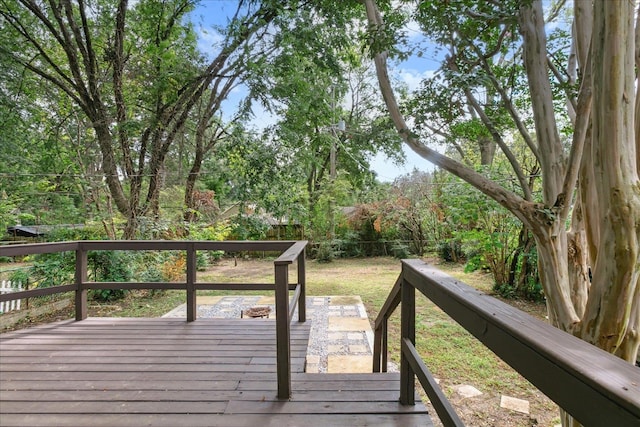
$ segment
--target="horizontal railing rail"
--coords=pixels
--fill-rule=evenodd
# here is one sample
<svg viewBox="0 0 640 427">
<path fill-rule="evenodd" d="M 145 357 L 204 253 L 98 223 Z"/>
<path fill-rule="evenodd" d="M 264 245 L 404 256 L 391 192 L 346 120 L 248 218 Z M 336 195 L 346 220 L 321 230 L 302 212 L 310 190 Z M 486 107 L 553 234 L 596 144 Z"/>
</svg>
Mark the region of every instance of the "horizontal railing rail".
<svg viewBox="0 0 640 427">
<path fill-rule="evenodd" d="M 463 424 L 442 392 L 415 348 L 415 289 L 423 294 L 552 400 L 585 426 L 640 426 L 640 369 L 594 346 L 456 280 L 419 260 L 404 260 L 399 281 L 401 300 L 401 379 L 400 402 L 412 405 L 414 397 L 414 382 L 417 377 L 445 426 L 459 426 Z M 381 321 L 376 323 L 376 330 L 381 329 L 397 304 L 388 303 L 378 316 Z M 374 358 L 381 359 L 387 348 L 380 346 L 380 351 L 374 353 Z M 394 303 L 397 297 L 387 299 Z"/>
<path fill-rule="evenodd" d="M 147 241 L 121 240 L 112 241 L 78 241 L 13 245 L 0 247 L 0 257 L 12 257 L 50 253 L 75 252 L 76 256 L 74 283 L 14 292 L 0 295 L 0 302 L 75 291 L 75 320 L 84 320 L 87 316 L 87 291 L 97 289 L 151 289 L 182 290 L 186 292 L 186 316 L 189 323 L 197 318 L 196 293 L 200 290 L 265 290 L 275 292 L 277 353 L 278 398 L 290 398 L 291 392 L 290 323 L 297 307 L 299 322 L 306 322 L 306 292 L 305 251 L 307 241 L 176 241 L 154 240 Z M 181 282 L 97 282 L 88 280 L 88 253 L 94 251 L 182 251 L 186 253 L 186 271 L 185 280 Z M 198 283 L 196 277 L 196 257 L 198 251 L 252 252 L 256 251 L 281 253 L 274 262 L 274 283 Z M 289 283 L 289 267 L 295 263 L 297 268 L 297 283 Z M 289 300 L 289 291 L 294 291 L 293 296 Z"/>
</svg>

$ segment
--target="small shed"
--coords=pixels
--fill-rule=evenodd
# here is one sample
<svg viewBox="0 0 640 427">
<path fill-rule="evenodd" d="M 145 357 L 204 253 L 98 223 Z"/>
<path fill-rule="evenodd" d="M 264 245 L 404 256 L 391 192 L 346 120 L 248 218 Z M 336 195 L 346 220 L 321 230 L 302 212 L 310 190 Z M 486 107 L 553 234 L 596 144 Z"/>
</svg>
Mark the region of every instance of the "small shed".
<svg viewBox="0 0 640 427">
<path fill-rule="evenodd" d="M 37 238 L 46 235 L 46 231 L 40 226 L 30 226 L 16 225 L 7 227 L 7 231 L 12 237 L 16 237 Z"/>
</svg>

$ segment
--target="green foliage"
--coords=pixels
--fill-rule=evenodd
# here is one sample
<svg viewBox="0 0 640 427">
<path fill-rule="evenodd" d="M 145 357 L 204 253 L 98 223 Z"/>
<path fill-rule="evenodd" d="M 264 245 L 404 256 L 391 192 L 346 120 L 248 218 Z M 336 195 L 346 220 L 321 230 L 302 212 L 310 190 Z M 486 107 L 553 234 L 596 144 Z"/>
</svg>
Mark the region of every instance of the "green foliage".
<svg viewBox="0 0 640 427">
<path fill-rule="evenodd" d="M 142 282 L 163 282 L 163 274 L 160 268 L 159 269 L 157 265 L 153 264 L 149 266 L 141 272 L 139 277 Z"/>
<path fill-rule="evenodd" d="M 32 225 L 36 225 L 36 216 L 30 213 L 24 212 L 26 213 L 21 213 L 17 216 L 21 224 L 27 226 Z"/>
<path fill-rule="evenodd" d="M 320 263 L 328 263 L 341 256 L 341 252 L 339 248 L 339 244 L 336 240 L 330 241 L 327 240 L 318 242 L 314 252 L 312 252 L 312 256 Z"/>
<path fill-rule="evenodd" d="M 33 264 L 33 276 L 34 284 L 38 287 L 47 287 L 63 285 L 73 283 L 75 271 L 75 253 L 71 252 L 61 252 L 59 253 L 40 254 L 35 256 Z"/>
<path fill-rule="evenodd" d="M 24 289 L 30 283 L 31 273 L 31 269 L 18 269 L 20 270 L 13 271 L 9 277 L 9 281 L 13 283 L 14 285 L 20 283 Z"/>
<path fill-rule="evenodd" d="M 338 239 L 333 239 L 337 247 L 337 254 L 344 258 L 349 257 L 360 257 L 364 255 L 361 243 L 361 235 L 356 230 L 346 229 L 342 229 L 338 228 L 337 233 Z"/>
<path fill-rule="evenodd" d="M 135 260 L 135 256 L 123 251 L 94 251 L 88 253 L 88 263 L 92 270 L 94 276 L 94 280 L 100 282 L 127 282 L 131 280 L 132 276 L 131 268 Z M 126 291 L 121 289 L 100 289 L 91 291 L 92 298 L 101 301 L 111 301 L 121 299 L 126 295 Z"/>
<path fill-rule="evenodd" d="M 260 240 L 265 238 L 271 226 L 262 217 L 255 215 L 242 215 L 238 214 L 233 220 L 231 225 L 230 238 L 234 240 Z"/>
<path fill-rule="evenodd" d="M 409 258 L 410 254 L 409 246 L 399 241 L 394 241 L 391 247 L 391 252 L 394 257 L 394 258 L 401 259 Z"/>
<path fill-rule="evenodd" d="M 8 226 L 17 224 L 16 217 L 16 201 L 8 197 L 5 191 L 1 191 L 0 194 L 0 236 L 6 232 Z"/>
<path fill-rule="evenodd" d="M 464 253 L 460 241 L 453 239 L 448 240 L 437 242 L 436 249 L 439 257 L 443 260 L 447 262 L 458 262 L 464 258 Z"/>
<path fill-rule="evenodd" d="M 189 227 L 189 240 L 225 241 L 231 234 L 232 230 L 232 226 L 228 221 L 223 221 L 212 225 L 192 224 Z M 224 251 L 197 251 L 196 268 L 200 271 L 205 270 L 209 264 L 222 258 Z"/>
<path fill-rule="evenodd" d="M 232 226 L 229 222 L 223 221 L 211 225 L 199 224 L 194 224 L 189 227 L 189 239 L 192 240 L 221 241 L 222 241 L 228 238 L 232 230 Z"/>
<path fill-rule="evenodd" d="M 532 245 L 528 251 L 521 252 L 518 257 L 516 271 L 517 281 L 511 289 L 506 289 L 506 291 L 516 296 L 525 298 L 534 301 L 543 301 L 545 297 L 543 289 L 540 280 L 538 270 L 538 258 L 536 246 Z M 503 286 L 496 290 L 500 293 L 506 288 Z"/>
<path fill-rule="evenodd" d="M 61 226 L 52 228 L 47 234 L 47 241 L 54 242 L 63 241 L 86 240 L 108 240 L 103 225 L 99 223 L 90 222 L 86 224 L 78 226 Z"/>
</svg>

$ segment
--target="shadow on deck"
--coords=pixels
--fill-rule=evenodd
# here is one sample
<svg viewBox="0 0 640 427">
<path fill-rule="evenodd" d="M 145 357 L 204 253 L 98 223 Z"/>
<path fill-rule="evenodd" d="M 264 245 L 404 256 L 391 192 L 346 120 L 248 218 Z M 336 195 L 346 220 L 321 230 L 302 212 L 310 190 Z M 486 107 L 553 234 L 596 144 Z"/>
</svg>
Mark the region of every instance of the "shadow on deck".
<svg viewBox="0 0 640 427">
<path fill-rule="evenodd" d="M 398 403 L 399 375 L 391 373 L 361 374 L 306 374 L 304 368 L 310 324 L 291 323 L 291 360 L 293 397 L 287 400 L 277 398 L 276 341 L 276 321 L 264 319 L 200 319 L 194 322 L 172 319 L 89 318 L 81 322 L 66 321 L 0 335 L 0 358 L 0 425 L 40 426 L 45 425 L 139 426 L 144 425 L 175 426 L 314 426 L 339 425 L 430 426 L 431 422 L 425 407 L 419 400 L 414 407 Z"/>
</svg>

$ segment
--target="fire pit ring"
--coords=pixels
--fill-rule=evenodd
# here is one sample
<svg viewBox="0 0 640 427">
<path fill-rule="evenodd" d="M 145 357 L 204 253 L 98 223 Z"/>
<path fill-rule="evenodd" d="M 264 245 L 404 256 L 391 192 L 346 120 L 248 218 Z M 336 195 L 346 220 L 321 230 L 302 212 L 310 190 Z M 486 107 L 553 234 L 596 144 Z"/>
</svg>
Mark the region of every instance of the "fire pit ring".
<svg viewBox="0 0 640 427">
<path fill-rule="evenodd" d="M 245 316 L 249 318 L 269 318 L 269 315 L 271 311 L 271 307 L 252 307 L 241 311 L 241 318 L 245 317 Z"/>
</svg>

